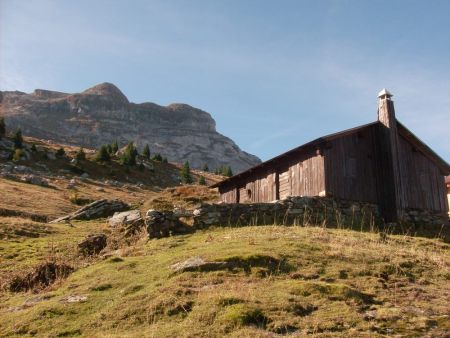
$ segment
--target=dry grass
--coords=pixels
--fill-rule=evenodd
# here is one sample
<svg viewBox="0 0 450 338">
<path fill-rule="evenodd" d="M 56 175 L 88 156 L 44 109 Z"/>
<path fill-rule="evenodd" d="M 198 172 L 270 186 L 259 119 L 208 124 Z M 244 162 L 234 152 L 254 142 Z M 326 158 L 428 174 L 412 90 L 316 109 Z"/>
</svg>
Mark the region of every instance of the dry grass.
<svg viewBox="0 0 450 338">
<path fill-rule="evenodd" d="M 448 304 L 450 300 L 450 264 L 449 245 L 437 240 L 390 235 L 383 239 L 377 234 L 313 227 L 260 226 L 256 227 L 211 229 L 190 235 L 148 241 L 138 240 L 132 246 L 115 251 L 110 259 L 92 261 L 88 266 L 82 265 L 65 280 L 39 294 L 41 300 L 33 305 L 28 300 L 33 296 L 25 293 L 0 295 L 3 324 L 0 335 L 70 335 L 121 337 L 132 336 L 167 337 L 265 337 L 281 335 L 322 337 L 383 337 L 422 336 L 445 337 L 449 329 Z M 174 273 L 168 266 L 197 255 L 208 261 L 226 261 L 234 263 L 221 269 Z M 86 297 L 82 303 L 66 303 L 66 299 L 73 296 Z M 59 233 L 43 234 L 48 241 L 61 235 Z M 35 245 L 32 238 L 24 238 L 22 245 Z M 91 222 L 85 225 L 92 230 L 103 225 Z M 76 227 L 83 227 L 85 223 L 79 222 Z"/>
</svg>

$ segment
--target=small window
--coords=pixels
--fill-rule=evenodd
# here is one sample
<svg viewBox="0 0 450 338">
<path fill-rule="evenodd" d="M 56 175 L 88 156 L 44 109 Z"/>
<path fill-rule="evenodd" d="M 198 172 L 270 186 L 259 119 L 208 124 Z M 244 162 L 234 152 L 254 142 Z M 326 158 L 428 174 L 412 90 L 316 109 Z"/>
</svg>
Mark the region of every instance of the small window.
<svg viewBox="0 0 450 338">
<path fill-rule="evenodd" d="M 247 195 L 248 199 L 251 199 L 252 195 L 252 193 L 251 189 L 247 189 Z"/>
</svg>

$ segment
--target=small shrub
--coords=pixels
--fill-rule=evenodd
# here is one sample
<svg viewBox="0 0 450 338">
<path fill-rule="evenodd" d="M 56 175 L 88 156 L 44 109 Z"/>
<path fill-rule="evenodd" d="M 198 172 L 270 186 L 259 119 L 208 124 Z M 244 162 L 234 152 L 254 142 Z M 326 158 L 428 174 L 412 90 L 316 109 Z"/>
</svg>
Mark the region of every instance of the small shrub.
<svg viewBox="0 0 450 338">
<path fill-rule="evenodd" d="M 33 152 L 37 152 L 37 149 L 35 144 L 32 144 L 30 150 Z"/>
<path fill-rule="evenodd" d="M 152 158 L 152 160 L 160 162 L 164 161 L 163 160 L 163 159 L 161 155 L 162 154 L 156 153 Z"/>
<path fill-rule="evenodd" d="M 227 322 L 233 326 L 237 326 L 254 325 L 258 327 L 265 328 L 265 327 L 269 320 L 264 314 L 261 309 L 248 307 L 244 304 L 235 304 L 235 305 L 228 306 L 223 318 Z"/>
<path fill-rule="evenodd" d="M 63 147 L 59 148 L 56 152 L 55 155 L 57 158 L 61 158 L 65 155 L 65 151 Z"/>
<path fill-rule="evenodd" d="M 86 155 L 82 147 L 78 150 L 78 151 L 75 156 L 75 158 L 77 161 L 81 161 L 86 159 Z"/>
<path fill-rule="evenodd" d="M 24 153 L 22 149 L 18 148 L 14 150 L 13 156 L 12 160 L 15 162 L 20 161 L 21 159 L 24 155 Z"/>
<path fill-rule="evenodd" d="M 203 171 L 208 172 L 209 170 L 209 168 L 207 164 L 205 163 L 202 169 Z"/>
<path fill-rule="evenodd" d="M 204 176 L 200 176 L 199 178 L 199 182 L 198 180 L 199 185 L 203 185 L 204 186 L 206 185 L 206 181 Z"/>
<path fill-rule="evenodd" d="M 77 192 L 72 192 L 69 197 L 70 202 L 76 205 L 82 206 L 83 205 L 89 204 L 89 203 L 93 202 L 93 200 L 85 198 L 80 198 Z"/>
</svg>

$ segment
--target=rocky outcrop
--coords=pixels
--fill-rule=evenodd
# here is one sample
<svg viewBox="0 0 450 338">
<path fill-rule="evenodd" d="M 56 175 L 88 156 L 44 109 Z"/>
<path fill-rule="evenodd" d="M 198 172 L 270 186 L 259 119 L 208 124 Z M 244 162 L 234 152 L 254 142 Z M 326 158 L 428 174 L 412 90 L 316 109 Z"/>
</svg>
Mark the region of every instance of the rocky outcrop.
<svg viewBox="0 0 450 338">
<path fill-rule="evenodd" d="M 131 210 L 129 211 L 121 212 L 117 212 L 109 219 L 109 223 L 110 227 L 115 228 L 120 228 L 120 230 L 124 231 L 126 237 L 134 234 L 140 231 L 143 226 L 145 225 L 144 220 L 141 215 L 139 210 Z"/>
<path fill-rule="evenodd" d="M 87 220 L 105 217 L 111 216 L 116 212 L 124 211 L 129 209 L 129 205 L 119 200 L 111 200 L 101 199 L 103 200 L 98 200 L 87 205 L 68 215 L 59 218 L 49 223 L 56 223 L 63 222 L 71 220 Z"/>
<path fill-rule="evenodd" d="M 261 162 L 258 158 L 243 151 L 230 139 L 217 132 L 214 119 L 208 113 L 185 104 L 172 104 L 165 107 L 152 103 L 131 104 L 124 94 L 113 84 L 103 83 L 81 93 L 71 94 L 38 89 L 30 94 L 9 91 L 1 92 L 3 99 L 0 105 L 0 115 L 5 116 L 6 122 L 10 129 L 21 127 L 25 135 L 70 144 L 96 148 L 103 144 L 117 140 L 122 146 L 133 140 L 140 149 L 148 143 L 153 153 L 160 153 L 171 161 L 180 163 L 189 160 L 192 168 L 200 168 L 206 163 L 212 169 L 225 165 L 230 165 L 236 174 Z"/>
</svg>

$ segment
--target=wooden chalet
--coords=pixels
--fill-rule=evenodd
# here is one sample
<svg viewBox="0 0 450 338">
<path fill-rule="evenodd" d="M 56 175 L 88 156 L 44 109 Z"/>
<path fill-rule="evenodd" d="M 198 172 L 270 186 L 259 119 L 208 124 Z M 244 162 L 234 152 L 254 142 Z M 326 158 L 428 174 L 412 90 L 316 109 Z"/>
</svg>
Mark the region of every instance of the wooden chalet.
<svg viewBox="0 0 450 338">
<path fill-rule="evenodd" d="M 446 193 L 445 176 L 450 174 L 450 166 L 402 124 L 396 119 L 392 95 L 384 88 L 379 94 L 378 121 L 316 139 L 214 185 L 219 189 L 222 201 L 227 203 L 268 202 L 285 198 L 289 196 L 332 196 L 343 199 L 369 202 L 379 205 L 381 214 L 387 222 L 397 221 L 402 215 L 403 211 L 410 208 L 431 210 L 444 213 L 448 211 L 448 204 Z"/>
</svg>

